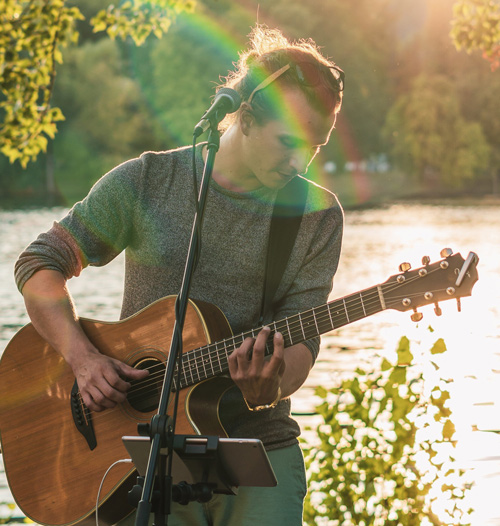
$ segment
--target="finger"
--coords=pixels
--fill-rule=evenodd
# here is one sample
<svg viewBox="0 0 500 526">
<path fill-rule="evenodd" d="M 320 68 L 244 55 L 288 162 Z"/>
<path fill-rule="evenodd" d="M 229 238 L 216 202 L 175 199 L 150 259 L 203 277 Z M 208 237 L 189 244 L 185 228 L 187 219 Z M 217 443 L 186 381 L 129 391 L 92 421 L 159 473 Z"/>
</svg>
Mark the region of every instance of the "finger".
<svg viewBox="0 0 500 526">
<path fill-rule="evenodd" d="M 149 374 L 148 369 L 137 369 L 117 360 L 113 360 L 111 363 L 112 367 L 108 367 L 104 372 L 104 376 L 107 382 L 115 389 L 122 393 L 126 393 L 130 389 L 131 385 L 127 380 L 138 380 L 146 378 Z"/>
<path fill-rule="evenodd" d="M 129 366 L 125 364 L 122 364 L 122 374 L 127 378 L 128 378 L 132 380 L 137 380 L 146 378 L 149 374 L 149 370 L 147 369 L 137 369 Z"/>
<path fill-rule="evenodd" d="M 119 387 L 116 387 L 110 383 L 105 374 L 99 381 L 94 384 L 95 391 L 91 391 L 91 395 L 96 403 L 107 408 L 113 407 L 117 404 L 125 401 L 128 388 L 130 387 L 130 384 L 120 379 L 118 383 Z M 116 377 L 116 374 L 112 376 Z"/>
<path fill-rule="evenodd" d="M 94 387 L 92 389 L 82 395 L 84 401 L 88 408 L 95 412 L 99 412 L 115 407 L 116 403 L 106 398 L 100 390 Z"/>
<path fill-rule="evenodd" d="M 265 327 L 258 333 L 257 337 L 253 346 L 253 353 L 252 360 L 256 366 L 262 366 L 265 356 L 266 344 L 271 331 L 269 327 Z"/>
<path fill-rule="evenodd" d="M 239 348 L 232 352 L 237 362 L 238 367 L 247 368 L 251 359 L 255 342 L 254 338 L 249 337 L 245 339 Z"/>
<path fill-rule="evenodd" d="M 278 332 L 274 335 L 273 340 L 273 353 L 270 360 L 266 361 L 265 367 L 267 375 L 272 376 L 278 375 L 284 363 L 284 342 L 282 334 Z"/>
<path fill-rule="evenodd" d="M 286 367 L 285 356 L 284 343 L 284 339 L 281 333 L 279 332 L 275 334 L 273 343 L 274 347 L 273 359 L 278 360 L 279 364 L 279 368 L 277 373 L 280 379 L 283 377 Z"/>
<path fill-rule="evenodd" d="M 131 384 L 122 378 L 121 374 L 121 366 L 116 367 L 110 367 L 106 368 L 103 372 L 103 378 L 107 384 L 101 384 L 104 388 L 103 394 L 115 400 L 117 399 L 114 394 L 115 392 L 124 394 L 128 391 L 131 386 Z M 123 372 L 123 376 L 125 376 L 126 372 Z M 106 387 L 109 386 L 109 389 Z M 102 390 L 102 387 L 99 388 Z"/>
<path fill-rule="evenodd" d="M 102 410 L 100 406 L 94 402 L 92 398 L 88 393 L 80 392 L 81 397 L 83 401 L 83 402 L 88 409 L 95 412 L 98 412 Z"/>
</svg>

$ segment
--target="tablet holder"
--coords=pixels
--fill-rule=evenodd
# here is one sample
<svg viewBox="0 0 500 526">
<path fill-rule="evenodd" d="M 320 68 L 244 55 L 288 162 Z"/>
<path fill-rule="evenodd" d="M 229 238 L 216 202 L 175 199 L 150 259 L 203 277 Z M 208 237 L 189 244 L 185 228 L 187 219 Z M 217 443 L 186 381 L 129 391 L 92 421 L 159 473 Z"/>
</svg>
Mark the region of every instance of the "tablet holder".
<svg viewBox="0 0 500 526">
<path fill-rule="evenodd" d="M 160 486 L 171 497 L 163 500 L 165 502 L 173 501 L 186 505 L 190 502 L 208 502 L 214 494 L 237 495 L 239 486 L 276 486 L 276 480 L 266 453 L 259 440 L 221 439 L 217 436 L 174 435 L 172 449 L 176 458 L 174 462 L 174 477 L 170 478 L 170 484 L 162 484 L 156 473 L 151 510 L 156 513 L 156 509 L 162 500 Z M 122 437 L 139 473 L 136 484 L 129 493 L 129 503 L 133 506 L 137 506 L 143 492 L 144 474 L 151 442 L 143 437 Z M 252 465 L 251 474 L 241 461 L 249 450 L 250 446 L 253 454 L 251 459 Z M 168 456 L 169 448 L 162 448 L 159 455 Z M 182 477 L 187 478 L 173 485 L 172 480 Z"/>
</svg>

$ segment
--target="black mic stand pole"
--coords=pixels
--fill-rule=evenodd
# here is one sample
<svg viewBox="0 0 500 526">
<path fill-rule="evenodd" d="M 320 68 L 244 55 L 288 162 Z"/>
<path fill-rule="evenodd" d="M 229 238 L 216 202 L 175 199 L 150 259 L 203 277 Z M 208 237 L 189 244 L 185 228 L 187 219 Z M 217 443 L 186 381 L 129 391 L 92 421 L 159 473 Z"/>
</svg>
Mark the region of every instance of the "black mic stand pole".
<svg viewBox="0 0 500 526">
<path fill-rule="evenodd" d="M 220 134 L 217 128 L 217 122 L 213 122 L 209 133 L 207 148 L 208 152 L 200 188 L 198 199 L 199 206 L 194 219 L 186 265 L 181 288 L 176 305 L 176 316 L 164 380 L 157 413 L 153 417 L 149 426 L 149 434 L 151 438 L 151 446 L 141 499 L 138 503 L 135 526 L 147 526 L 152 506 L 153 493 L 156 468 L 164 455 L 160 455 L 161 447 L 169 446 L 169 471 L 171 470 L 172 448 L 173 435 L 175 431 L 175 422 L 167 416 L 167 410 L 172 389 L 175 366 L 182 352 L 182 334 L 189 296 L 192 275 L 194 271 L 197 249 L 209 185 L 212 174 L 215 157 L 220 145 Z M 171 473 L 165 478 L 166 483 L 160 480 L 160 490 L 159 498 L 160 512 L 155 514 L 155 526 L 163 526 L 166 522 L 166 515 L 170 512 L 171 492 Z M 164 466 L 159 466 L 158 472 L 160 476 L 165 472 Z"/>
</svg>

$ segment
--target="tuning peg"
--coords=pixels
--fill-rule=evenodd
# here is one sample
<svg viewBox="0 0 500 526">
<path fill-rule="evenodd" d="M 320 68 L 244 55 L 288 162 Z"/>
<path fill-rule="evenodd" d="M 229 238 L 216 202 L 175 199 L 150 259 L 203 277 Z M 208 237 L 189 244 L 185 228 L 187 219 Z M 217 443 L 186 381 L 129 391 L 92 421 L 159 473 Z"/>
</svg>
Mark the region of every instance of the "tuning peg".
<svg viewBox="0 0 500 526">
<path fill-rule="evenodd" d="M 442 311 L 438 303 L 435 303 L 435 306 L 434 311 L 437 317 L 442 315 Z"/>
<path fill-rule="evenodd" d="M 411 316 L 411 320 L 414 322 L 418 322 L 422 320 L 423 318 L 423 314 L 419 312 L 415 309 L 413 314 Z"/>
<path fill-rule="evenodd" d="M 446 258 L 452 255 L 453 254 L 453 250 L 449 248 L 445 248 L 441 250 L 440 255 L 441 257 Z"/>
<path fill-rule="evenodd" d="M 422 264 L 426 266 L 430 263 L 431 260 L 429 256 L 424 256 L 422 259 Z"/>
<path fill-rule="evenodd" d="M 457 304 L 457 306 L 458 312 L 461 312 L 461 302 L 460 298 L 456 298 Z"/>
<path fill-rule="evenodd" d="M 407 262 L 404 262 L 399 265 L 399 271 L 402 272 L 406 272 L 410 270 L 411 268 L 411 264 Z"/>
</svg>

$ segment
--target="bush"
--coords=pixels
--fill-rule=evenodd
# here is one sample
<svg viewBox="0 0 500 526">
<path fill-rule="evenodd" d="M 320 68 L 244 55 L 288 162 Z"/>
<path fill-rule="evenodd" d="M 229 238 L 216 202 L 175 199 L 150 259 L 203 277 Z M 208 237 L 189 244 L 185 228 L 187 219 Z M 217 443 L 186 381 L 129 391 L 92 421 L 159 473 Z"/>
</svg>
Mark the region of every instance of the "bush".
<svg viewBox="0 0 500 526">
<path fill-rule="evenodd" d="M 303 446 L 311 490 L 305 502 L 304 520 L 310 525 L 349 526 L 373 526 L 466 524 L 471 510 L 463 510 L 463 501 L 471 484 L 467 483 L 464 471 L 457 467 L 453 457 L 455 428 L 450 418 L 451 412 L 447 405 L 450 395 L 446 387 L 453 380 L 437 377 L 424 378 L 422 363 L 418 364 L 411 353 L 409 340 L 404 336 L 399 343 L 396 363 L 383 359 L 379 370 L 368 371 L 357 369 L 354 377 L 344 379 L 339 386 L 327 390 L 320 386 L 315 393 L 324 401 L 316 408 L 322 420 L 316 431 L 316 444 Z M 431 349 L 431 355 L 443 353 L 447 348 L 440 338 Z M 440 370 L 434 358 L 431 362 L 427 355 L 427 361 L 436 372 Z M 437 506 L 443 507 L 443 496 L 446 502 L 438 517 Z"/>
</svg>

